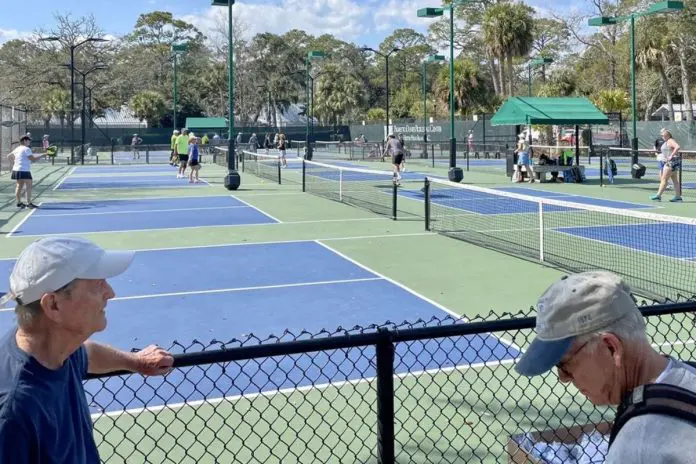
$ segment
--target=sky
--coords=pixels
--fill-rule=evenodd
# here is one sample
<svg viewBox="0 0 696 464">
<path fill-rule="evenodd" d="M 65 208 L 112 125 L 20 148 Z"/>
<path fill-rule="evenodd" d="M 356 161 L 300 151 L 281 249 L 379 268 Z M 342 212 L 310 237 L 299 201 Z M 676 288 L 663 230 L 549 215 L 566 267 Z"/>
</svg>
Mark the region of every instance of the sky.
<svg viewBox="0 0 696 464">
<path fill-rule="evenodd" d="M 249 35 L 262 32 L 270 32 L 281 34 L 292 29 L 301 29 L 312 35 L 331 33 L 341 39 L 361 45 L 375 47 L 394 30 L 400 28 L 412 28 L 425 33 L 432 19 L 421 19 L 416 16 L 416 9 L 426 6 L 437 6 L 440 1 L 416 0 L 237 0 L 233 11 L 247 26 Z M 215 14 L 221 14 L 220 7 L 212 7 L 209 0 L 32 0 L 27 3 L 15 0 L 0 0 L 0 44 L 9 40 L 29 35 L 38 28 L 50 29 L 55 23 L 54 14 L 70 14 L 75 17 L 93 15 L 106 34 L 118 36 L 131 31 L 139 15 L 156 10 L 172 12 L 175 17 L 191 22 L 204 32 L 213 26 Z M 547 0 L 527 0 L 543 15 L 549 14 L 545 7 L 552 3 Z M 554 8 L 559 11 L 579 2 L 571 0 L 553 0 Z"/>
</svg>

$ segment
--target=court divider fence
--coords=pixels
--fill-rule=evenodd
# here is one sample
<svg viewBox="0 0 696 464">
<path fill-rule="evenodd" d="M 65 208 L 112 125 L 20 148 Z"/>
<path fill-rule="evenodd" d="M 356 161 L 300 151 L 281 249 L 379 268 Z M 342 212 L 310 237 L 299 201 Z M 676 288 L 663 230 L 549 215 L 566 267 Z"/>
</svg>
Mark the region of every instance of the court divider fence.
<svg viewBox="0 0 696 464">
<path fill-rule="evenodd" d="M 91 376 L 85 383 L 95 426 L 95 435 L 103 462 L 221 463 L 318 462 L 470 462 L 546 462 L 552 456 L 574 456 L 577 462 L 601 462 L 614 413 L 613 409 L 593 406 L 569 384 L 560 383 L 555 372 L 531 379 L 519 375 L 512 369 L 520 352 L 533 339 L 534 308 L 516 314 L 490 315 L 466 320 L 451 317 L 326 330 L 315 333 L 287 331 L 280 335 L 260 338 L 252 334 L 232 341 L 194 341 L 186 346 L 175 342 L 170 349 L 175 354 L 175 369 L 165 377 L 147 377 L 123 372 Z M 659 351 L 684 360 L 695 360 L 693 332 L 696 297 L 665 304 L 641 301 L 650 340 Z M 566 444 L 543 445 L 543 441 Z"/>
</svg>

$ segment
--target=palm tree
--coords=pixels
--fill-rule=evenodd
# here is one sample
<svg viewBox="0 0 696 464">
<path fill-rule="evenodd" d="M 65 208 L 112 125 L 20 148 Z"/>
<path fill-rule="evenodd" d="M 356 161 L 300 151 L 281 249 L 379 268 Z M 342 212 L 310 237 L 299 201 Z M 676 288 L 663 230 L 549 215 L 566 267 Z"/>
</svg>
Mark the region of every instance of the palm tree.
<svg viewBox="0 0 696 464">
<path fill-rule="evenodd" d="M 326 122 L 331 122 L 338 124 L 343 116 L 347 114 L 353 109 L 359 106 L 362 100 L 363 88 L 360 82 L 342 67 L 335 63 L 327 63 L 322 70 L 321 76 L 318 80 L 315 96 L 315 110 L 318 116 Z"/>
<path fill-rule="evenodd" d="M 624 111 L 630 107 L 628 96 L 624 90 L 614 89 L 603 89 L 593 99 L 595 104 L 605 113 L 612 113 Z"/>
<path fill-rule="evenodd" d="M 465 58 L 461 58 L 454 61 L 454 67 L 455 111 L 459 112 L 462 116 L 472 112 L 475 109 L 486 105 L 491 97 L 491 88 L 489 82 L 486 81 L 477 65 L 471 60 Z M 449 82 L 449 71 L 448 67 L 442 67 L 435 82 L 434 91 L 436 98 L 444 104 L 448 106 L 450 89 Z"/>
<path fill-rule="evenodd" d="M 483 22 L 484 41 L 489 52 L 498 59 L 499 67 L 499 74 L 504 94 L 512 95 L 514 84 L 514 73 L 513 62 L 514 58 L 527 56 L 532 47 L 534 22 L 532 17 L 533 9 L 524 4 L 501 3 L 486 9 Z M 507 87 L 503 78 L 505 63 L 507 67 Z"/>
<path fill-rule="evenodd" d="M 68 91 L 61 89 L 53 89 L 49 95 L 44 105 L 44 110 L 47 114 L 55 116 L 59 119 L 60 122 L 61 132 L 64 127 L 66 118 L 69 112 L 70 104 L 70 95 Z"/>
<path fill-rule="evenodd" d="M 670 86 L 667 74 L 669 68 L 670 68 L 668 56 L 669 39 L 663 34 L 664 29 L 652 27 L 643 34 L 636 55 L 636 61 L 638 65 L 645 69 L 657 72 L 659 76 L 662 89 L 667 103 L 670 116 L 670 120 L 674 121 L 675 117 Z"/>
</svg>

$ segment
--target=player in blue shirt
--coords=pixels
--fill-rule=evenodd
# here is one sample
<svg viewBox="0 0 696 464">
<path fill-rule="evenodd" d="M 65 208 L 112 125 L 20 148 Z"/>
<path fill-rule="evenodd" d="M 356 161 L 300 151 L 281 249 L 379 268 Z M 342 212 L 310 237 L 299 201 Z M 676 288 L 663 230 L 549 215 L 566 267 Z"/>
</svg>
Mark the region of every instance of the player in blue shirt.
<svg viewBox="0 0 696 464">
<path fill-rule="evenodd" d="M 82 382 L 88 373 L 103 373 L 125 370 L 146 375 L 159 375 L 167 373 L 173 365 L 173 356 L 153 345 L 137 353 L 124 352 L 87 339 L 106 328 L 105 306 L 115 295 L 106 279 L 123 273 L 131 263 L 134 252 L 107 252 L 86 239 L 56 236 L 37 240 L 24 250 L 17 260 L 10 278 L 10 290 L 0 301 L 3 305 L 12 298 L 16 303 L 17 325 L 0 338 L 0 463 L 25 464 L 96 464 L 100 461 L 93 433 L 93 426 Z"/>
</svg>

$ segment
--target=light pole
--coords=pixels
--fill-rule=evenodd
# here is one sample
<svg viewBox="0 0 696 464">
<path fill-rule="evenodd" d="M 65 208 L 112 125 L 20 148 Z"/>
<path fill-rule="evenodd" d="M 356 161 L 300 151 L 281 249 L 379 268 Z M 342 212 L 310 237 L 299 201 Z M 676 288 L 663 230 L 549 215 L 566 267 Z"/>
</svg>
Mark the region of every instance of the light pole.
<svg viewBox="0 0 696 464">
<path fill-rule="evenodd" d="M 434 62 L 440 62 L 445 61 L 445 57 L 441 55 L 429 55 L 422 63 L 422 76 L 423 80 L 422 84 L 423 100 L 423 112 L 424 134 L 423 138 L 424 146 L 424 158 L 427 158 L 427 89 L 427 65 Z"/>
<path fill-rule="evenodd" d="M 326 52 L 314 50 L 315 51 L 309 51 L 305 60 L 306 70 L 305 68 L 306 82 L 306 97 L 307 107 L 304 113 L 307 115 L 306 124 L 306 141 L 305 139 L 306 146 L 305 159 L 310 160 L 312 159 L 312 149 L 310 135 L 310 119 L 312 126 L 312 132 L 313 130 L 313 89 L 310 85 L 311 74 L 310 76 L 311 62 L 315 59 L 323 59 L 327 57 Z M 312 108 L 312 113 L 310 116 L 310 105 Z"/>
<path fill-rule="evenodd" d="M 86 85 L 86 77 L 90 74 L 97 71 L 107 69 L 103 64 L 98 64 L 86 71 L 82 72 L 80 70 L 69 64 L 61 65 L 70 68 L 75 72 L 77 72 L 82 78 L 82 89 L 83 87 L 82 96 L 81 119 L 81 164 L 84 165 L 84 160 L 86 140 L 86 94 L 87 90 Z"/>
<path fill-rule="evenodd" d="M 75 163 L 74 156 L 74 87 L 75 83 L 74 74 L 74 53 L 77 48 L 89 42 L 107 42 L 107 39 L 92 37 L 87 38 L 75 44 L 69 44 L 70 56 L 71 84 L 71 114 L 70 121 L 71 139 L 70 143 L 71 147 L 71 164 Z M 38 41 L 55 42 L 62 42 L 61 37 L 52 36 L 48 37 L 42 38 Z"/>
<path fill-rule="evenodd" d="M 475 0 L 453 0 L 450 4 L 444 7 L 432 7 L 422 8 L 417 11 L 418 17 L 425 17 L 429 18 L 443 16 L 445 11 L 448 10 L 450 18 L 450 35 L 449 40 L 450 62 L 449 61 L 450 93 L 450 167 L 448 175 L 450 180 L 454 182 L 460 182 L 463 178 L 463 173 L 461 169 L 456 166 L 456 141 L 454 123 L 455 104 L 454 99 L 454 10 L 455 6 L 468 4 Z"/>
<path fill-rule="evenodd" d="M 684 1 L 669 1 L 663 1 L 653 4 L 646 10 L 636 12 L 626 15 L 611 17 L 604 16 L 592 18 L 588 20 L 588 25 L 597 27 L 617 24 L 628 20 L 630 24 L 630 50 L 631 72 L 632 126 L 632 137 L 631 141 L 632 157 L 632 164 L 638 163 L 637 111 L 636 82 L 635 49 L 635 19 L 639 17 L 662 13 L 678 12 L 684 9 Z"/>
<path fill-rule="evenodd" d="M 389 112 L 390 108 L 389 101 L 390 97 L 389 84 L 389 57 L 394 53 L 395 53 L 401 50 L 396 47 L 392 49 L 386 54 L 372 48 L 368 47 L 362 47 L 361 50 L 364 51 L 371 51 L 377 55 L 381 56 L 385 59 L 385 63 L 386 87 L 386 112 L 387 132 L 390 132 L 390 121 Z"/>
<path fill-rule="evenodd" d="M 175 130 L 178 126 L 177 125 L 177 69 L 178 57 L 188 51 L 188 44 L 184 43 L 182 44 L 173 44 L 171 48 L 171 54 L 173 62 L 173 127 Z"/>
<path fill-rule="evenodd" d="M 228 129 L 228 173 L 225 178 L 224 184 L 226 189 L 231 190 L 237 190 L 241 184 L 241 180 L 239 174 L 236 169 L 236 158 L 234 136 L 234 59 L 233 21 L 233 6 L 236 0 L 212 0 L 212 6 L 224 6 L 228 8 L 228 116 L 229 120 Z"/>
<path fill-rule="evenodd" d="M 541 58 L 537 58 L 532 60 L 528 62 L 528 96 L 531 97 L 532 95 L 532 76 L 531 71 L 533 67 L 542 66 L 553 63 L 553 60 L 550 58 L 543 57 Z"/>
</svg>

